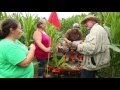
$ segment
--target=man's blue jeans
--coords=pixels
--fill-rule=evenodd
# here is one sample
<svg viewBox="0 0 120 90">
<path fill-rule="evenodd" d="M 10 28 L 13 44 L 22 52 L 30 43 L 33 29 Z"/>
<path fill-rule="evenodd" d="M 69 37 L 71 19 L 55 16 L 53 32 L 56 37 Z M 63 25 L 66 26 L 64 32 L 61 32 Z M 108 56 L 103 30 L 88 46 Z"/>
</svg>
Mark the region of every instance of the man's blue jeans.
<svg viewBox="0 0 120 90">
<path fill-rule="evenodd" d="M 91 71 L 84 69 L 81 71 L 81 78 L 95 78 L 96 76 L 96 72 L 98 71 Z"/>
</svg>

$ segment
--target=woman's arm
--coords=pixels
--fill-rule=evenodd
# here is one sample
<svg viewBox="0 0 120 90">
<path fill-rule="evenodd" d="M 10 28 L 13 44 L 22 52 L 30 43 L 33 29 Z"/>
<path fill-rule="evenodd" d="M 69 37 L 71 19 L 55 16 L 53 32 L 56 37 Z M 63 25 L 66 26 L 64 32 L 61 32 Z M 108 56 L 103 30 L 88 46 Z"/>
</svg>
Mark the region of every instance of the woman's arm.
<svg viewBox="0 0 120 90">
<path fill-rule="evenodd" d="M 71 29 L 70 29 L 68 30 L 67 30 L 66 34 L 65 32 L 64 41 L 69 45 L 73 44 L 72 43 L 69 39 L 68 41 L 69 34 L 71 31 Z"/>
<path fill-rule="evenodd" d="M 22 67 L 26 67 L 29 66 L 29 65 L 32 61 L 34 58 L 35 45 L 33 44 L 31 44 L 30 47 L 30 49 L 26 57 L 22 62 L 18 63 L 18 65 Z"/>
<path fill-rule="evenodd" d="M 64 41 L 69 44 L 71 45 L 73 43 L 65 37 L 64 36 Z"/>
<path fill-rule="evenodd" d="M 46 52 L 50 52 L 50 48 L 51 47 L 47 48 L 41 43 L 42 39 L 42 36 L 40 32 L 36 30 L 33 35 L 33 38 L 35 42 L 36 42 L 40 49 L 41 49 Z"/>
</svg>

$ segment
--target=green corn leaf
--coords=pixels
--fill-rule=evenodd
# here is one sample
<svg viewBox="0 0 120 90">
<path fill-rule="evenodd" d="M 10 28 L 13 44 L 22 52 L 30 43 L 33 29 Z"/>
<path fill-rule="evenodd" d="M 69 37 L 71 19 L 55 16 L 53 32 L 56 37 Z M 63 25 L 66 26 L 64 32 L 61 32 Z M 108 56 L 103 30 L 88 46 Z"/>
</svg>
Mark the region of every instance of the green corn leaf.
<svg viewBox="0 0 120 90">
<path fill-rule="evenodd" d="M 118 48 L 115 44 L 111 44 L 110 47 L 113 51 L 118 52 L 120 53 L 120 48 Z"/>
</svg>

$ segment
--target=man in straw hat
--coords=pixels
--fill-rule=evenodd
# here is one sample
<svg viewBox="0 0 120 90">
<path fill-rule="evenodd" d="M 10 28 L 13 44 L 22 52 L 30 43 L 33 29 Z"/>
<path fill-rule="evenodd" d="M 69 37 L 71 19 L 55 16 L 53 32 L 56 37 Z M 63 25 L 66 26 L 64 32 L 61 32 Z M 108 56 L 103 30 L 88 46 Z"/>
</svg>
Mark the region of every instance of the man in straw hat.
<svg viewBox="0 0 120 90">
<path fill-rule="evenodd" d="M 77 51 L 83 54 L 84 56 L 83 62 L 82 63 L 80 67 L 81 71 L 81 78 L 95 78 L 96 76 L 96 72 L 97 70 L 110 65 L 110 57 L 109 44 L 110 44 L 107 33 L 104 28 L 100 25 L 99 24 L 100 22 L 98 18 L 92 15 L 90 15 L 86 16 L 82 21 L 81 24 L 84 24 L 88 30 L 90 30 L 89 34 L 86 37 L 84 42 L 77 44 L 79 43 L 75 43 L 73 42 L 72 44 L 77 47 Z"/>
</svg>

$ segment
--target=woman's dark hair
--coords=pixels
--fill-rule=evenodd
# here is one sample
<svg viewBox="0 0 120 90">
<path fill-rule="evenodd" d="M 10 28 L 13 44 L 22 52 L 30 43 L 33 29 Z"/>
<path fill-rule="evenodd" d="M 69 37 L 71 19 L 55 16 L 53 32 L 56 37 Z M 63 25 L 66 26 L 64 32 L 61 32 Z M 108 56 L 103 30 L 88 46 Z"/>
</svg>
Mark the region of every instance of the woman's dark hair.
<svg viewBox="0 0 120 90">
<path fill-rule="evenodd" d="M 38 20 L 37 27 L 38 28 L 40 28 L 43 23 L 44 23 L 43 20 L 43 19 L 46 20 L 46 18 L 42 18 L 39 22 Z"/>
<path fill-rule="evenodd" d="M 9 35 L 10 32 L 10 28 L 14 29 L 13 30 L 17 29 L 19 22 L 14 19 L 10 18 L 5 20 L 4 20 L 1 25 L 0 35 L 0 39 L 2 39 Z"/>
<path fill-rule="evenodd" d="M 3 33 L 1 29 L 0 30 L 0 39 L 4 38 L 3 37 Z"/>
</svg>

